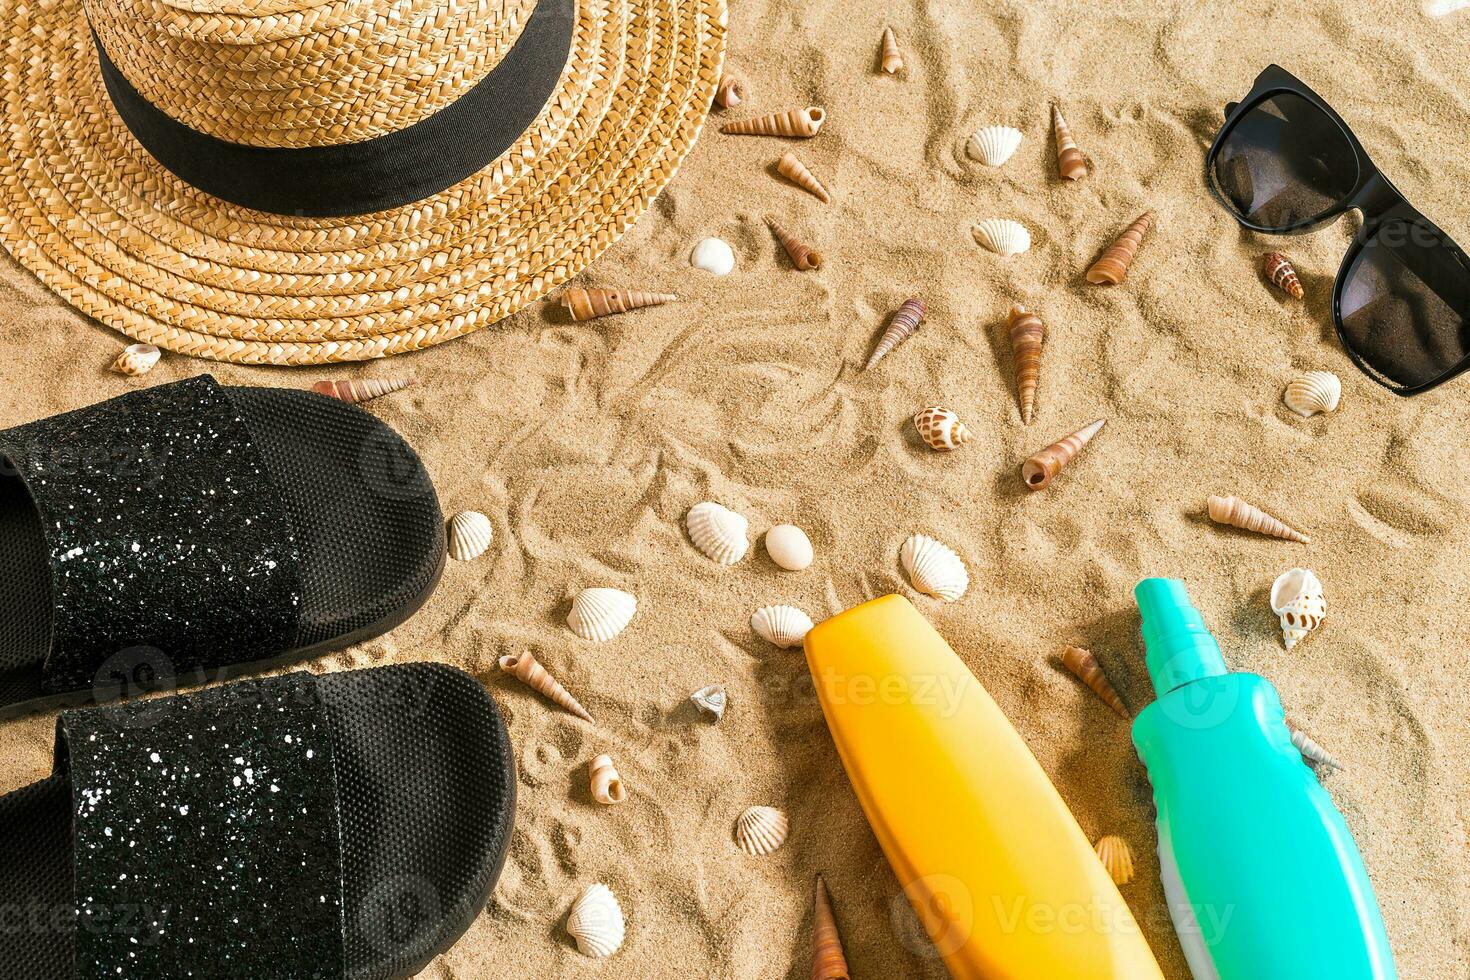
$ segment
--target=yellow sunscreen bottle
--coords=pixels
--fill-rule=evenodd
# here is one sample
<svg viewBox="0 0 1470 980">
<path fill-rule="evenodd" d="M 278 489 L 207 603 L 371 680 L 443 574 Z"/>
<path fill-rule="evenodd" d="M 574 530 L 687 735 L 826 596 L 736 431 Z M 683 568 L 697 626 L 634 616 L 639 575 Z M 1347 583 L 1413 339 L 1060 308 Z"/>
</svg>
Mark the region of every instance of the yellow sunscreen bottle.
<svg viewBox="0 0 1470 980">
<path fill-rule="evenodd" d="M 804 640 L 807 659 L 828 725 L 853 787 L 879 843 L 934 946 L 956 980 L 1158 980 L 1163 976 L 1129 909 L 1056 789 L 998 706 L 942 638 L 905 598 L 893 594 L 853 608 L 813 628 Z"/>
</svg>

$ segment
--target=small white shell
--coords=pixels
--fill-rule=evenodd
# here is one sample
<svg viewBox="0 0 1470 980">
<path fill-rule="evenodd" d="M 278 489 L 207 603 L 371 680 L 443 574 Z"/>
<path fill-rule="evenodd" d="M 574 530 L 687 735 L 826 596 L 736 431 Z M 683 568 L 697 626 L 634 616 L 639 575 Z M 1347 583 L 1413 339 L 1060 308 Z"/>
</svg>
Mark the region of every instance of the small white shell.
<svg viewBox="0 0 1470 980">
<path fill-rule="evenodd" d="M 567 622 L 570 629 L 581 638 L 593 641 L 604 642 L 616 637 L 629 623 L 637 611 L 637 599 L 632 594 L 613 588 L 597 587 L 583 590 L 574 598 Z"/>
<path fill-rule="evenodd" d="M 140 376 L 145 374 L 157 364 L 161 356 L 161 351 L 157 346 L 149 344 L 134 344 L 125 348 L 113 363 L 112 371 L 130 376 Z"/>
<path fill-rule="evenodd" d="M 597 882 L 586 889 L 572 906 L 567 922 L 567 931 L 574 938 L 580 952 L 590 957 L 605 958 L 615 954 L 623 943 L 625 935 L 625 923 L 623 914 L 617 899 L 606 885 Z"/>
<path fill-rule="evenodd" d="M 715 502 L 705 501 L 692 506 L 686 516 L 686 525 L 691 539 L 697 548 L 709 558 L 723 565 L 731 565 L 741 561 L 750 546 L 747 537 L 748 521 L 744 516 Z"/>
<path fill-rule="evenodd" d="M 813 628 L 813 621 L 800 609 L 787 605 L 773 605 L 759 608 L 751 617 L 751 628 L 759 636 L 780 648 L 787 649 L 801 644 L 807 632 Z"/>
<path fill-rule="evenodd" d="M 1023 253 L 1030 248 L 1031 238 L 1027 229 L 1018 222 L 1008 219 L 989 218 L 981 221 L 972 227 L 972 233 L 977 243 L 993 252 L 1008 257 Z"/>
<path fill-rule="evenodd" d="M 1007 162 L 1017 150 L 1023 138 L 1023 134 L 1017 129 L 1006 126 L 990 126 L 981 129 L 972 135 L 967 142 L 966 151 L 970 157 L 987 166 L 998 167 Z"/>
<path fill-rule="evenodd" d="M 447 549 L 450 557 L 459 561 L 469 561 L 480 557 L 489 547 L 493 538 L 493 528 L 488 518 L 481 513 L 473 511 L 461 511 L 451 517 L 447 531 Z"/>
<path fill-rule="evenodd" d="M 810 566 L 814 557 L 813 547 L 808 537 L 801 528 L 790 524 L 779 524 L 769 529 L 764 538 L 765 548 L 772 561 L 783 569 L 795 571 L 803 570 Z"/>
<path fill-rule="evenodd" d="M 789 832 L 789 822 L 786 814 L 777 808 L 766 806 L 753 806 L 744 811 L 737 820 L 734 833 L 736 842 L 740 849 L 753 856 L 762 856 L 771 854 L 783 845 Z"/>
<path fill-rule="evenodd" d="M 1470 6 L 1470 0 L 1423 0 L 1421 6 L 1425 15 L 1433 17 L 1442 17 Z"/>
<path fill-rule="evenodd" d="M 1290 650 L 1322 623 L 1326 613 L 1326 603 L 1322 585 L 1313 572 L 1303 568 L 1292 568 L 1276 579 L 1270 591 L 1270 603 L 1273 611 L 1279 616 L 1286 650 Z"/>
<path fill-rule="evenodd" d="M 717 722 L 722 719 L 728 704 L 728 696 L 722 685 L 714 684 L 703 688 L 691 695 L 690 699 L 701 713 Z"/>
<path fill-rule="evenodd" d="M 724 276 L 733 271 L 735 264 L 735 257 L 731 246 L 723 240 L 715 237 L 702 239 L 691 252 L 690 261 L 693 266 L 718 276 Z"/>
<path fill-rule="evenodd" d="M 614 805 L 622 803 L 626 798 L 626 789 L 620 776 L 609 755 L 600 753 L 593 760 L 589 769 L 591 794 L 596 802 L 606 805 Z"/>
<path fill-rule="evenodd" d="M 955 552 L 945 544 L 924 535 L 915 534 L 906 540 L 901 548 L 901 559 L 915 590 L 946 601 L 954 601 L 962 597 L 968 588 L 969 576 L 963 562 Z"/>
<path fill-rule="evenodd" d="M 1336 411 L 1341 397 L 1341 381 L 1334 373 L 1323 371 L 1312 371 L 1295 378 L 1286 387 L 1283 397 L 1285 404 L 1294 412 L 1303 417 L 1310 417 L 1318 413 Z"/>
</svg>

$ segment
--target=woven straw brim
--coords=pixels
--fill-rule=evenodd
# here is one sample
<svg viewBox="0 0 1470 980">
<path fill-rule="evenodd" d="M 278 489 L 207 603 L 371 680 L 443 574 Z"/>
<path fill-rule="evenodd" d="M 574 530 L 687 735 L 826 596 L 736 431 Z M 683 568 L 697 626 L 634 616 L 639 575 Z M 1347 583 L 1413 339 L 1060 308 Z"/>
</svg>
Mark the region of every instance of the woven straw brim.
<svg viewBox="0 0 1470 980">
<path fill-rule="evenodd" d="M 109 101 L 79 0 L 33 6 L 20 0 L 0 0 L 4 26 L 5 146 L 0 205 L 0 237 L 16 259 L 77 308 L 134 338 L 185 354 L 244 363 L 307 364 L 366 359 L 434 345 L 500 320 L 577 274 L 622 235 L 671 177 L 704 125 L 720 74 L 726 15 L 724 0 L 579 0 L 569 63 L 546 109 L 516 144 L 483 171 L 417 205 L 353 218 L 314 219 L 272 215 L 232 205 L 187 186 L 157 164 L 129 133 Z"/>
</svg>

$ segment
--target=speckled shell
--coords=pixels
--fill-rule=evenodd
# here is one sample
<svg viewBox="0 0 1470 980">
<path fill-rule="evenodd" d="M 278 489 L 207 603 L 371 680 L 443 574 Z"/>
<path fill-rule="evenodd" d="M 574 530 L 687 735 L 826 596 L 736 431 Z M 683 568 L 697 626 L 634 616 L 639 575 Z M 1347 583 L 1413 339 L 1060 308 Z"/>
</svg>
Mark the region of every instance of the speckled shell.
<svg viewBox="0 0 1470 980">
<path fill-rule="evenodd" d="M 800 572 L 810 566 L 814 558 L 814 550 L 809 538 L 801 528 L 790 524 L 778 524 L 767 531 L 764 539 L 766 550 L 772 561 L 783 569 Z"/>
<path fill-rule="evenodd" d="M 895 34 L 891 27 L 885 27 L 882 37 L 881 46 L 881 66 L 884 73 L 895 74 L 904 69 L 905 65 Z"/>
<path fill-rule="evenodd" d="M 969 442 L 974 438 L 972 432 L 959 418 L 955 413 L 941 406 L 933 406 L 922 410 L 914 416 L 913 423 L 923 441 L 933 450 L 942 452 L 951 451 Z"/>
<path fill-rule="evenodd" d="M 616 953 L 623 943 L 625 935 L 625 920 L 617 899 L 606 885 L 598 883 L 588 887 L 573 905 L 567 921 L 567 931 L 574 939 L 580 952 L 592 958 L 606 958 Z"/>
<path fill-rule="evenodd" d="M 489 547 L 493 539 L 493 528 L 489 519 L 484 514 L 474 511 L 460 511 L 452 516 L 447 526 L 447 548 L 449 557 L 459 561 L 469 561 L 480 557 Z"/>
<path fill-rule="evenodd" d="M 1144 213 L 1131 224 L 1087 271 L 1086 278 L 1088 282 L 1097 285 L 1117 285 L 1125 281 L 1140 244 L 1152 225 L 1154 216 L 1153 211 Z"/>
<path fill-rule="evenodd" d="M 725 123 L 720 131 L 727 134 L 774 136 L 792 138 L 810 138 L 818 133 L 825 121 L 825 110 L 817 106 L 774 113 L 758 117 Z"/>
<path fill-rule="evenodd" d="M 149 372 L 158 362 L 161 356 L 161 351 L 157 346 L 149 344 L 134 344 L 126 347 L 118 356 L 112 365 L 112 371 L 129 376 L 140 376 Z"/>
<path fill-rule="evenodd" d="M 561 295 L 561 302 L 573 320 L 579 322 L 606 315 L 628 312 L 635 309 L 661 305 L 673 301 L 677 298 L 675 294 L 616 289 L 593 289 L 569 288 Z"/>
<path fill-rule="evenodd" d="M 987 218 L 972 226 L 972 234 L 976 242 L 985 248 L 1000 255 L 1010 257 L 1026 252 L 1031 247 L 1031 238 L 1027 229 L 1018 222 L 1008 219 Z"/>
<path fill-rule="evenodd" d="M 778 172 L 825 203 L 830 203 L 830 193 L 808 168 L 793 153 L 787 152 L 780 159 L 777 165 Z"/>
<path fill-rule="evenodd" d="M 746 555 L 749 545 L 747 536 L 748 520 L 742 515 L 713 501 L 705 501 L 692 506 L 686 516 L 686 526 L 692 542 L 707 557 L 723 565 L 732 565 L 740 561 Z"/>
<path fill-rule="evenodd" d="M 1302 568 L 1292 568 L 1275 579 L 1270 594 L 1271 609 L 1279 616 L 1286 650 L 1291 650 L 1325 619 L 1326 603 L 1321 583 L 1312 571 Z"/>
<path fill-rule="evenodd" d="M 945 601 L 955 601 L 962 597 L 968 588 L 969 576 L 964 564 L 957 554 L 945 544 L 924 535 L 915 534 L 906 540 L 901 549 L 901 560 L 913 586 L 917 591 Z"/>
<path fill-rule="evenodd" d="M 1304 296 L 1304 291 L 1296 272 L 1289 260 L 1281 253 L 1272 251 L 1265 254 L 1262 259 L 1262 270 L 1268 281 L 1296 300 L 1301 300 Z"/>
<path fill-rule="evenodd" d="M 690 699 L 701 714 L 717 722 L 721 720 L 728 706 L 728 695 L 723 686 L 718 684 L 713 684 L 700 689 L 692 694 Z"/>
<path fill-rule="evenodd" d="M 789 832 L 789 822 L 785 813 L 777 808 L 766 806 L 754 806 L 745 810 L 737 819 L 734 832 L 735 841 L 742 851 L 753 856 L 769 855 L 779 849 L 785 842 Z"/>
<path fill-rule="evenodd" d="M 754 632 L 767 641 L 785 650 L 800 645 L 814 624 L 808 615 L 798 608 L 787 605 L 774 605 L 758 608 L 751 618 L 750 625 Z"/>
<path fill-rule="evenodd" d="M 599 642 L 611 640 L 624 630 L 636 613 L 637 603 L 636 597 L 624 591 L 612 588 L 599 587 L 584 589 L 574 598 L 568 618 L 568 626 L 575 634 L 584 639 Z"/>
<path fill-rule="evenodd" d="M 872 369 L 897 346 L 905 341 L 917 331 L 926 318 L 928 308 L 917 296 L 906 300 L 893 315 L 865 365 L 864 370 Z"/>
<path fill-rule="evenodd" d="M 609 754 L 600 754 L 595 757 L 590 766 L 590 784 L 591 794 L 596 802 L 606 805 L 614 805 L 622 803 L 626 798 L 626 790 Z"/>
<path fill-rule="evenodd" d="M 966 143 L 966 153 L 973 159 L 987 166 L 999 167 L 1006 163 L 1015 153 L 1023 139 L 1023 134 L 1013 127 L 996 125 L 983 128 L 974 133 Z"/>
<path fill-rule="evenodd" d="M 1312 371 L 1297 377 L 1288 384 L 1283 395 L 1284 402 L 1295 413 L 1303 417 L 1310 417 L 1319 413 L 1330 413 L 1337 409 L 1341 396 L 1341 381 L 1335 374 L 1325 371 Z"/>
<path fill-rule="evenodd" d="M 1303 732 L 1299 730 L 1291 730 L 1291 741 L 1304 758 L 1310 762 L 1333 769 L 1343 769 L 1342 764 L 1338 761 L 1320 745 Z"/>
<path fill-rule="evenodd" d="M 1210 518 L 1217 523 L 1229 525 L 1249 531 L 1300 543 L 1309 543 L 1308 537 L 1271 515 L 1236 496 L 1212 496 L 1207 499 L 1207 509 Z"/>
<path fill-rule="evenodd" d="M 747 96 L 747 85 L 744 79 L 736 74 L 727 72 L 721 78 L 716 91 L 715 102 L 723 108 L 731 108 L 740 104 Z"/>
<path fill-rule="evenodd" d="M 1134 860 L 1129 846 L 1122 838 L 1115 835 L 1108 835 L 1099 839 L 1094 846 L 1100 860 L 1114 882 L 1119 885 L 1125 885 L 1132 881 L 1135 875 Z"/>
<path fill-rule="evenodd" d="M 312 390 L 319 394 L 352 404 L 362 403 L 406 388 L 414 384 L 414 378 L 344 380 L 324 380 L 314 384 Z"/>
</svg>

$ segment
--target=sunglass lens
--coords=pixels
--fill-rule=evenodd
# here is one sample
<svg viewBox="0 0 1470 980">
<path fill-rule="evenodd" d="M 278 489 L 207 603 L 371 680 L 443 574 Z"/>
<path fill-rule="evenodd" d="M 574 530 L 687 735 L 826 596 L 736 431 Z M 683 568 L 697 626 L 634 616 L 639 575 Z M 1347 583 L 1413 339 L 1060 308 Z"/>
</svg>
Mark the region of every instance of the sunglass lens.
<svg viewBox="0 0 1470 980">
<path fill-rule="evenodd" d="M 1216 186 L 1240 217 L 1257 226 L 1270 229 L 1285 229 L 1323 216 L 1347 198 L 1358 181 L 1357 157 L 1349 140 L 1331 117 L 1303 97 L 1282 91 L 1254 105 L 1228 130 L 1212 162 L 1211 173 Z"/>
</svg>

